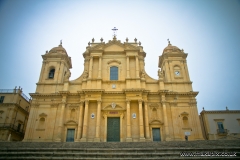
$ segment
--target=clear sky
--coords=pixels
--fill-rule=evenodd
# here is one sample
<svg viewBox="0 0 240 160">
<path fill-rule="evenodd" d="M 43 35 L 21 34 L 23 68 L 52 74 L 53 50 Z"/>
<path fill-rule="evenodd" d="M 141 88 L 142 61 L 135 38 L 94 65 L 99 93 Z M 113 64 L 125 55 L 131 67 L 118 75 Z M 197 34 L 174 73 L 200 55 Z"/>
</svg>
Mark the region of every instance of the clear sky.
<svg viewBox="0 0 240 160">
<path fill-rule="evenodd" d="M 204 106 L 206 110 L 225 110 L 226 105 L 231 110 L 240 109 L 240 83 L 240 0 L 170 0 L 166 1 L 160 0 L 104 0 L 100 1 L 90 0 L 85 1 L 77 0 L 9 0 L 0 0 L 0 67 L 1 71 L 0 76 L 0 89 L 12 89 L 16 86 L 22 86 L 24 94 L 34 93 L 39 77 L 42 64 L 42 55 L 48 50 L 59 45 L 61 39 L 63 41 L 63 45 L 72 59 L 73 68 L 71 70 L 72 75 L 70 81 L 77 78 L 83 73 L 83 58 L 82 54 L 85 50 L 88 42 L 94 37 L 96 41 L 100 41 L 101 36 L 107 43 L 112 37 L 112 28 L 117 26 L 118 30 L 117 39 L 124 42 L 127 36 L 131 42 L 136 37 L 142 44 L 146 53 L 145 64 L 145 69 L 148 75 L 157 79 L 158 61 L 158 56 L 162 55 L 162 51 L 167 45 L 167 39 L 169 38 L 172 44 L 184 50 L 188 55 L 187 62 L 194 91 L 200 91 L 197 97 L 199 113 Z"/>
</svg>

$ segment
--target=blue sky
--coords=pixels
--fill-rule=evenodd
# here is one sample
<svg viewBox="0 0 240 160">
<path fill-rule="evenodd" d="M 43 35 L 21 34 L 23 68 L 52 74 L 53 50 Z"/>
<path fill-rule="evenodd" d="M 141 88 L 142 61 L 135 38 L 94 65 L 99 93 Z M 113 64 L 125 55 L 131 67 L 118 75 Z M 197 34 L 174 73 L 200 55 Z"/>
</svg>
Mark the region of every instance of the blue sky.
<svg viewBox="0 0 240 160">
<path fill-rule="evenodd" d="M 19 1 L 15 0 L 0 0 L 0 66 L 1 70 L 0 79 L 0 89 L 12 89 L 16 86 L 21 86 L 25 94 L 34 93 L 39 78 L 42 61 L 42 55 L 48 50 L 59 45 L 61 39 L 64 47 L 72 58 L 72 64 L 73 64 L 71 80 L 78 78 L 83 73 L 83 60 L 82 53 L 84 52 L 88 42 L 94 37 L 96 41 L 100 41 L 101 36 L 105 42 L 113 38 L 111 28 L 116 27 L 119 29 L 117 38 L 124 42 L 127 36 L 131 42 L 136 37 L 142 44 L 147 55 L 145 59 L 145 70 L 153 78 L 157 79 L 158 61 L 158 56 L 162 55 L 162 51 L 167 45 L 167 39 L 169 38 L 172 44 L 184 50 L 188 55 L 187 62 L 194 91 L 200 91 L 197 97 L 198 105 L 198 110 L 201 111 L 203 106 L 207 110 L 224 110 L 227 105 L 230 110 L 240 109 L 240 96 L 238 92 L 240 88 L 239 80 L 240 76 L 239 66 L 240 52 L 240 0 L 172 0 L 168 1 L 154 0 L 135 0 L 129 1 L 121 0 L 98 1 L 90 0 L 86 1 L 74 0 L 63 1 L 47 0 L 23 0 Z"/>
</svg>

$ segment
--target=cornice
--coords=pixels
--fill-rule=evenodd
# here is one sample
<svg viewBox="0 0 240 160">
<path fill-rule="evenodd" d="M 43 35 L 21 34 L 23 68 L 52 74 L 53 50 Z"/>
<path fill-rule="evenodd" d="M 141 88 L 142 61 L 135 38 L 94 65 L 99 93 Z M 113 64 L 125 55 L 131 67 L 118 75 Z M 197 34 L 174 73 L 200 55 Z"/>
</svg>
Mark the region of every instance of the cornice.
<svg viewBox="0 0 240 160">
<path fill-rule="evenodd" d="M 105 91 L 104 94 L 124 94 L 124 92 L 122 91 Z"/>
<path fill-rule="evenodd" d="M 43 83 L 39 82 L 41 83 L 36 83 L 36 85 L 64 85 L 64 83 Z"/>
<path fill-rule="evenodd" d="M 98 92 L 102 92 L 101 93 L 105 91 L 104 89 L 83 89 L 82 91 L 83 93 L 96 92 L 94 93 Z"/>
<path fill-rule="evenodd" d="M 59 93 L 40 93 L 42 94 L 36 93 L 29 93 L 30 96 L 34 98 L 38 97 L 42 97 L 55 96 L 61 96 L 61 94 Z"/>
<path fill-rule="evenodd" d="M 146 90 L 143 88 L 134 88 L 130 89 L 123 89 L 124 92 L 144 92 Z"/>
<path fill-rule="evenodd" d="M 165 84 L 192 84 L 193 82 L 192 81 L 186 82 L 170 82 L 164 81 Z"/>
<path fill-rule="evenodd" d="M 234 113 L 240 113 L 240 110 L 215 110 L 207 111 L 203 110 L 200 114 L 206 114 L 210 113 L 214 114 L 225 113 L 223 114 Z"/>
</svg>

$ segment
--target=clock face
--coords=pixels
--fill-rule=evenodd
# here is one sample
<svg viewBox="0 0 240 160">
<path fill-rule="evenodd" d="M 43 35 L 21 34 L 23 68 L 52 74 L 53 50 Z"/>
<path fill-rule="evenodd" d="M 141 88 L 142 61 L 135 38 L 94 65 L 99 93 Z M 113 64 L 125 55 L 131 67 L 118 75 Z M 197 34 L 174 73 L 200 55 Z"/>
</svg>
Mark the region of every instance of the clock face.
<svg viewBox="0 0 240 160">
<path fill-rule="evenodd" d="M 175 75 L 179 76 L 180 74 L 180 72 L 179 71 L 175 71 Z"/>
<path fill-rule="evenodd" d="M 112 88 L 115 89 L 116 88 L 116 84 L 112 84 Z"/>
</svg>

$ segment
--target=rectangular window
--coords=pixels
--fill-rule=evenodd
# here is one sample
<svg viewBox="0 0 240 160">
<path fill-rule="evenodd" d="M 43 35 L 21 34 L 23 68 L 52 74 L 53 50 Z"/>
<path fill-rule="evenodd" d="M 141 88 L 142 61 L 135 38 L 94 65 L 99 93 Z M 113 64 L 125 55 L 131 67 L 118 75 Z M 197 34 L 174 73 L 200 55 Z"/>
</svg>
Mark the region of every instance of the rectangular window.
<svg viewBox="0 0 240 160">
<path fill-rule="evenodd" d="M 17 131 L 19 132 L 21 128 L 21 124 L 19 122 L 18 124 Z"/>
<path fill-rule="evenodd" d="M 0 103 L 3 103 L 4 99 L 4 96 L 1 96 L 0 99 Z"/>
<path fill-rule="evenodd" d="M 219 131 L 220 133 L 224 133 L 224 129 L 223 124 L 222 122 L 217 122 Z"/>
<path fill-rule="evenodd" d="M 114 67 L 110 67 L 110 80 L 118 80 L 118 67 L 112 66 Z"/>
</svg>

